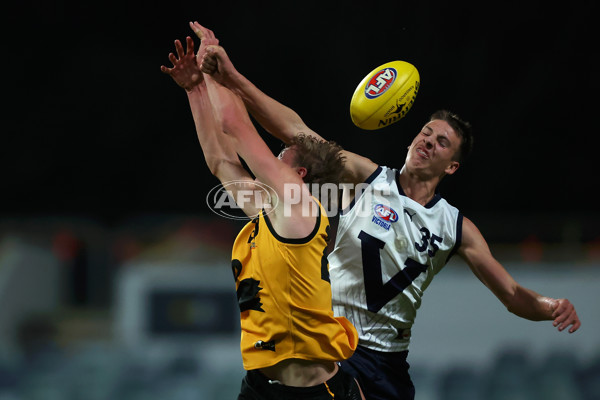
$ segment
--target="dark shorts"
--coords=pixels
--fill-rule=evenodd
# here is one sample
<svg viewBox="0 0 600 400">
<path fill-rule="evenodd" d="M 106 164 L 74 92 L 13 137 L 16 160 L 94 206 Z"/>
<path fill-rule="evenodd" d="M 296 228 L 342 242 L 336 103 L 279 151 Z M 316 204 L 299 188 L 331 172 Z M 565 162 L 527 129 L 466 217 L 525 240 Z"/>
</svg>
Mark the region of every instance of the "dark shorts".
<svg viewBox="0 0 600 400">
<path fill-rule="evenodd" d="M 360 400 L 361 398 L 359 389 L 355 379 L 340 368 L 336 374 L 325 383 L 309 387 L 298 387 L 286 386 L 275 382 L 271 384 L 267 377 L 257 370 L 253 370 L 247 371 L 246 376 L 242 379 L 241 390 L 237 400 L 302 400 L 306 399 L 317 400 L 330 400 L 334 398 L 337 400 Z"/>
<path fill-rule="evenodd" d="M 364 395 L 367 400 L 413 400 L 415 395 L 415 389 L 408 371 L 409 365 L 406 359 L 409 351 L 395 352 L 381 352 L 372 350 L 359 345 L 351 358 L 341 363 L 342 369 L 351 375 L 357 378 Z"/>
</svg>

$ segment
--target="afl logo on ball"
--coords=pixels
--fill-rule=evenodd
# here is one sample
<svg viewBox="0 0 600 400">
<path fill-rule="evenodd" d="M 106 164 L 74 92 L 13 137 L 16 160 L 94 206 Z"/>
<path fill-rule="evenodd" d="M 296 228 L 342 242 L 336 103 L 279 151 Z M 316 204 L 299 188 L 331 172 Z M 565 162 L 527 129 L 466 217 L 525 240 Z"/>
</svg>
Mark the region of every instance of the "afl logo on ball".
<svg viewBox="0 0 600 400">
<path fill-rule="evenodd" d="M 365 95 L 368 99 L 372 99 L 376 98 L 380 96 L 388 90 L 393 84 L 397 76 L 397 71 L 393 68 L 389 67 L 379 71 L 375 73 L 365 86 Z"/>
</svg>

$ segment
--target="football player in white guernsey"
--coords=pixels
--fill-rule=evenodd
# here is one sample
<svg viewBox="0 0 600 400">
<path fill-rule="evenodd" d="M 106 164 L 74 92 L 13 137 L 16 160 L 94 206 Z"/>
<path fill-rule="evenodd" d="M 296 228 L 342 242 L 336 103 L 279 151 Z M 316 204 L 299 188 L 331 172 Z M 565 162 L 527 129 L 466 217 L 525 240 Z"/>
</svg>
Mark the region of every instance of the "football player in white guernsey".
<svg viewBox="0 0 600 400">
<path fill-rule="evenodd" d="M 515 315 L 534 321 L 551 320 L 559 331 L 575 332 L 581 324 L 574 307 L 569 300 L 543 296 L 518 284 L 491 253 L 486 241 L 474 223 L 436 194 L 436 188 L 444 177 L 455 173 L 472 146 L 470 125 L 448 111 L 435 112 L 417 134 L 408 149 L 404 165 L 399 169 L 385 167 L 355 153 L 344 151 L 348 193 L 344 193 L 335 246 L 329 257 L 334 313 L 348 318 L 359 331 L 359 346 L 350 360 L 342 363 L 343 368 L 358 377 L 366 399 L 414 399 L 414 387 L 410 379 L 406 359 L 412 325 L 424 291 L 452 254 L 458 254 L 482 283 Z M 296 112 L 265 94 L 234 68 L 223 47 L 216 47 L 205 56 L 200 68 L 241 97 L 251 115 L 271 134 L 287 143 L 300 132 L 322 138 L 307 126 Z M 362 190 L 354 192 L 351 188 L 363 183 Z"/>
</svg>

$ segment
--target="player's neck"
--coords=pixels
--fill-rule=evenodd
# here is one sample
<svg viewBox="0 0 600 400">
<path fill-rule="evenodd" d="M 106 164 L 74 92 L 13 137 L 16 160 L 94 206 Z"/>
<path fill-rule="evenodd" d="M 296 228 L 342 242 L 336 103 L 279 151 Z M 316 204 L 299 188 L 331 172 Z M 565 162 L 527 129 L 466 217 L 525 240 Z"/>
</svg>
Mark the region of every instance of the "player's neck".
<svg viewBox="0 0 600 400">
<path fill-rule="evenodd" d="M 433 179 L 429 178 L 425 179 L 409 172 L 404 167 L 398 176 L 398 183 L 401 187 L 405 195 L 411 199 L 424 206 L 430 202 L 435 195 L 435 191 L 440 179 Z"/>
</svg>

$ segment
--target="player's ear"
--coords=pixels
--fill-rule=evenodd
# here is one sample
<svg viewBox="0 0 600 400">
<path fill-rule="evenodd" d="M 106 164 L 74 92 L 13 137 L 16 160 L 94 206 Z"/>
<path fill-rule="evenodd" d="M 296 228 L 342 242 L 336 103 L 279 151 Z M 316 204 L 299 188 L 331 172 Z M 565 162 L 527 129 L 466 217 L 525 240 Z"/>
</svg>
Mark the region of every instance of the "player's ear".
<svg viewBox="0 0 600 400">
<path fill-rule="evenodd" d="M 307 169 L 304 167 L 298 167 L 297 166 L 296 171 L 301 178 L 304 178 L 307 174 Z"/>
<path fill-rule="evenodd" d="M 460 164 L 458 161 L 451 161 L 447 168 L 446 167 L 445 172 L 447 175 L 451 175 L 455 173 L 458 168 L 459 168 Z"/>
</svg>

